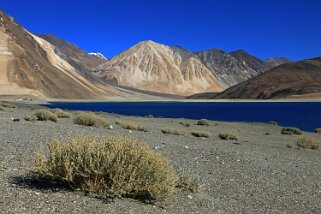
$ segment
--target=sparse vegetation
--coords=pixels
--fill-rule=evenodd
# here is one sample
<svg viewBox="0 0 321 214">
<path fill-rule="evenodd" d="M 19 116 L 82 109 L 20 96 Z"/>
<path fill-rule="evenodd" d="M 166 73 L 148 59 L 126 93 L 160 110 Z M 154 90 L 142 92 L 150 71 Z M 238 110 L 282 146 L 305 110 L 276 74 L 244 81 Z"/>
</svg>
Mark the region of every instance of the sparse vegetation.
<svg viewBox="0 0 321 214">
<path fill-rule="evenodd" d="M 52 112 L 54 114 L 59 118 L 70 118 L 71 116 L 72 115 L 68 112 L 64 111 L 61 109 L 53 109 Z"/>
<path fill-rule="evenodd" d="M 33 115 L 29 116 L 31 115 L 28 115 L 24 117 L 24 120 L 29 122 L 33 122 L 37 120 L 37 118 Z"/>
<path fill-rule="evenodd" d="M 303 138 L 299 140 L 298 140 L 296 144 L 297 144 L 297 146 L 304 149 L 308 149 L 319 150 L 321 146 L 321 143 L 315 140 L 316 139 L 308 138 Z"/>
<path fill-rule="evenodd" d="M 200 191 L 201 187 L 201 185 L 187 177 L 180 177 L 178 182 L 177 187 L 191 192 L 194 193 L 196 193 Z"/>
<path fill-rule="evenodd" d="M 269 124 L 277 126 L 279 124 L 275 121 L 270 121 Z"/>
<path fill-rule="evenodd" d="M 4 107 L 0 106 L 0 111 L 4 111 L 5 110 Z"/>
<path fill-rule="evenodd" d="M 145 115 L 146 118 L 154 118 L 154 116 L 150 114 L 151 115 Z"/>
<path fill-rule="evenodd" d="M 225 140 L 238 140 L 238 136 L 237 135 L 230 132 L 231 133 L 226 132 L 228 133 L 221 133 L 218 135 L 220 139 Z"/>
<path fill-rule="evenodd" d="M 74 188 L 87 192 L 97 194 L 103 198 L 114 197 L 130 197 L 142 199 L 150 201 L 161 201 L 174 193 L 178 178 L 173 168 L 167 160 L 158 153 L 153 151 L 146 145 L 135 140 L 126 138 L 103 138 L 99 140 L 87 137 L 80 138 L 71 138 L 64 142 L 55 139 L 49 148 L 49 153 L 46 157 L 47 152 L 39 151 L 36 157 L 36 169 L 39 174 L 50 178 L 68 182 Z"/>
<path fill-rule="evenodd" d="M 203 120 L 199 120 L 197 123 L 197 125 L 206 126 L 210 126 L 210 122 L 206 119 L 201 119 Z"/>
<path fill-rule="evenodd" d="M 160 131 L 164 134 L 168 134 L 179 135 L 184 135 L 184 131 L 179 129 L 173 129 L 167 128 L 169 129 L 163 129 Z"/>
<path fill-rule="evenodd" d="M 57 116 L 53 114 L 53 113 L 48 110 L 40 109 L 41 110 L 36 110 L 34 114 L 34 116 L 38 119 L 36 120 L 43 121 L 48 121 L 48 120 L 50 121 L 57 122 Z"/>
<path fill-rule="evenodd" d="M 190 134 L 196 137 L 210 138 L 210 134 L 207 132 L 197 131 L 195 131 Z"/>
<path fill-rule="evenodd" d="M 284 128 L 281 130 L 281 134 L 290 135 L 294 135 L 292 134 L 298 135 L 302 135 L 302 131 L 301 130 L 297 128 L 287 127 L 288 128 Z"/>
<path fill-rule="evenodd" d="M 121 126 L 125 129 L 131 130 L 142 131 L 146 131 L 143 125 L 134 123 L 120 123 Z"/>
<path fill-rule="evenodd" d="M 287 144 L 287 148 L 292 148 L 292 145 L 291 144 Z"/>
<path fill-rule="evenodd" d="M 90 112 L 77 112 L 76 115 L 73 120 L 74 124 L 86 126 L 95 126 L 108 127 L 111 125 L 103 115 L 97 114 Z"/>
<path fill-rule="evenodd" d="M 5 108 L 16 108 L 16 106 L 12 104 L 8 103 L 0 103 L 0 107 L 1 106 Z"/>
<path fill-rule="evenodd" d="M 192 125 L 190 123 L 184 122 L 182 122 L 178 123 L 185 127 L 190 127 Z"/>
<path fill-rule="evenodd" d="M 314 133 L 321 133 L 321 128 L 316 128 L 314 131 Z"/>
<path fill-rule="evenodd" d="M 271 135 L 271 133 L 270 132 L 266 132 L 265 135 Z"/>
</svg>

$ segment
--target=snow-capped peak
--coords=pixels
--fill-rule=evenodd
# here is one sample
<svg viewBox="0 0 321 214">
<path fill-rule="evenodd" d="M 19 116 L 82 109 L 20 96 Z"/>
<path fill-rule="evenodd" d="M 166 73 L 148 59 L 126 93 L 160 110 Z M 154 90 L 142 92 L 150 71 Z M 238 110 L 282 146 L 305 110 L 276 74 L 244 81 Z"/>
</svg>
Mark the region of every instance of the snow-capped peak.
<svg viewBox="0 0 321 214">
<path fill-rule="evenodd" d="M 107 58 L 102 54 L 98 52 L 97 53 L 91 52 L 93 53 L 89 53 L 87 54 L 92 55 L 104 60 L 107 60 Z"/>
</svg>

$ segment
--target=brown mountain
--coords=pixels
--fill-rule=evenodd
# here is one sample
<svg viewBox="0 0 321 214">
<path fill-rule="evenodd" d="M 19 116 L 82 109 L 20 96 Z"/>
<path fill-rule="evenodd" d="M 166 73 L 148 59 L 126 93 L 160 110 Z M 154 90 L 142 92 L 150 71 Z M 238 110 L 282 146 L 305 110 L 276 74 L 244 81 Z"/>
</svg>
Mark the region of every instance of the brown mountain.
<svg viewBox="0 0 321 214">
<path fill-rule="evenodd" d="M 100 66 L 96 69 L 97 75 L 104 80 L 122 85 L 144 90 L 173 94 L 184 95 L 189 95 L 201 92 L 210 91 L 222 91 L 223 88 L 220 83 L 206 66 L 201 61 L 195 54 L 181 47 L 171 47 L 159 44 L 152 41 L 144 41 L 134 46 Z"/>
<path fill-rule="evenodd" d="M 63 56 L 64 53 L 58 48 L 45 40 L 31 33 L 15 22 L 13 18 L 0 11 L 0 95 L 32 95 L 44 98 L 90 99 L 101 99 L 109 97 L 121 97 L 133 96 L 128 91 L 103 83 L 84 68 L 92 64 L 88 62 L 83 64 L 76 65 L 70 60 L 71 56 Z M 65 50 L 70 52 L 69 45 Z M 75 52 L 75 57 L 78 55 Z"/>
<path fill-rule="evenodd" d="M 321 97 L 321 58 L 313 58 L 315 59 L 306 60 L 294 63 L 291 63 L 278 66 L 256 77 L 232 87 L 217 95 L 213 95 L 213 97 L 221 99 L 264 99 L 277 98 L 300 97 Z"/>
</svg>

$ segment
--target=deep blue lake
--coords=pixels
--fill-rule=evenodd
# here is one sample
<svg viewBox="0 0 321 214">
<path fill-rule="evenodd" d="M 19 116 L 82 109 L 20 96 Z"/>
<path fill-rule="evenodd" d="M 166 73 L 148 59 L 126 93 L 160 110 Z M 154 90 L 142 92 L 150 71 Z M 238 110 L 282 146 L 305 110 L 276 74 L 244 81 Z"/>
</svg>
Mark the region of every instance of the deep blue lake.
<svg viewBox="0 0 321 214">
<path fill-rule="evenodd" d="M 312 131 L 316 128 L 321 128 L 321 102 L 235 102 L 202 102 L 198 103 L 194 102 L 107 102 L 91 103 L 65 102 L 54 102 L 54 103 L 43 105 L 50 108 L 58 108 L 72 110 L 99 111 L 131 116 L 139 116 L 152 115 L 156 117 L 175 118 L 202 119 L 207 119 L 219 121 L 230 121 L 253 122 L 262 122 L 277 121 L 280 126 L 290 126 L 297 127 L 306 131 Z"/>
</svg>

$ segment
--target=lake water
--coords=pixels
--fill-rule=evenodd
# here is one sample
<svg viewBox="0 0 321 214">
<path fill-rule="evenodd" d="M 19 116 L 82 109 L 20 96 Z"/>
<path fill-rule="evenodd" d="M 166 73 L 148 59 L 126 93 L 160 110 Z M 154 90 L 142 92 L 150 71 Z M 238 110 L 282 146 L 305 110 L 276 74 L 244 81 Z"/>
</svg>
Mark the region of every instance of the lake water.
<svg viewBox="0 0 321 214">
<path fill-rule="evenodd" d="M 99 111 L 132 116 L 139 116 L 152 115 L 156 117 L 175 118 L 202 119 L 207 119 L 219 121 L 230 121 L 253 122 L 262 122 L 277 121 L 280 126 L 290 126 L 297 127 L 306 131 L 312 131 L 316 128 L 321 127 L 321 102 L 309 102 L 305 103 L 301 102 L 202 102 L 198 103 L 194 102 L 128 102 L 80 103 L 76 102 L 72 103 L 55 102 L 43 106 L 54 108 L 58 108 L 72 110 Z"/>
</svg>

